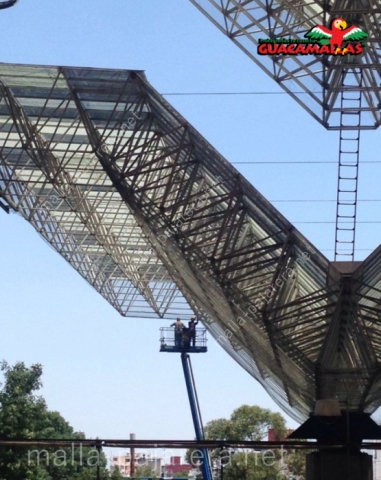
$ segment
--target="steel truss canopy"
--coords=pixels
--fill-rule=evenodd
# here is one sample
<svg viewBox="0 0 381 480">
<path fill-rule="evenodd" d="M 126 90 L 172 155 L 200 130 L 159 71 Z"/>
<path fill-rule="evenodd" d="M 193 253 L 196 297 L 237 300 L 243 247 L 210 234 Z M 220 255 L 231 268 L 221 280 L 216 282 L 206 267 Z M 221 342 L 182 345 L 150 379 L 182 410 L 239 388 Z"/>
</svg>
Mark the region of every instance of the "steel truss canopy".
<svg viewBox="0 0 381 480">
<path fill-rule="evenodd" d="M 332 130 L 357 129 L 360 117 L 360 129 L 375 129 L 379 127 L 381 118 L 381 6 L 379 0 L 220 0 L 189 0 L 203 13 L 304 108 L 325 127 Z M 303 39 L 306 32 L 316 25 L 330 26 L 332 20 L 337 17 L 343 17 L 349 25 L 356 25 L 368 34 L 366 45 L 361 55 L 338 55 L 334 56 L 320 55 L 281 55 L 269 56 L 257 54 L 257 46 L 260 39 L 294 38 Z M 343 105 L 342 91 L 346 92 Z M 341 116 L 346 113 L 344 125 Z M 351 121 L 351 114 L 356 114 Z"/>
<path fill-rule="evenodd" d="M 176 111 L 155 91 L 141 71 L 132 71 L 0 64 L 0 199 L 21 215 L 112 305 L 123 315 L 171 318 L 195 313 L 222 347 L 261 384 L 281 407 L 296 419 L 304 420 L 313 408 L 316 398 L 337 398 L 354 411 L 373 412 L 381 403 L 380 357 L 381 353 L 381 248 L 362 263 L 331 263 L 319 252 Z"/>
</svg>

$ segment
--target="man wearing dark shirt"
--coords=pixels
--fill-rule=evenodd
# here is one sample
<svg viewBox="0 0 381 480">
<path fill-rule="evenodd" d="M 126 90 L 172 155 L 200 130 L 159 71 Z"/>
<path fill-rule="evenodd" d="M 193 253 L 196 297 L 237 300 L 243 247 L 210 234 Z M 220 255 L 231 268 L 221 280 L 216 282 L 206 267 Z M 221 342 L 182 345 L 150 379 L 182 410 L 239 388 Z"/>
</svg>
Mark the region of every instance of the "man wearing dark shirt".
<svg viewBox="0 0 381 480">
<path fill-rule="evenodd" d="M 197 325 L 199 321 L 194 321 L 196 320 L 195 317 L 191 317 L 191 319 L 188 323 L 189 332 L 189 336 L 193 347 L 195 346 L 196 332 L 196 325 Z"/>
</svg>

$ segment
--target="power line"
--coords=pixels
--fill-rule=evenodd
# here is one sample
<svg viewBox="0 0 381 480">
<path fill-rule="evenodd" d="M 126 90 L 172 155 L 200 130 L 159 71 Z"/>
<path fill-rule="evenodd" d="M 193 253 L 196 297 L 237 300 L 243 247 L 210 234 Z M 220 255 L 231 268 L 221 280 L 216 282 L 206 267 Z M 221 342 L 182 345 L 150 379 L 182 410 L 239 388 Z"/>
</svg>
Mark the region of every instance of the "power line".
<svg viewBox="0 0 381 480">
<path fill-rule="evenodd" d="M 269 91 L 261 91 L 257 92 L 193 92 L 163 93 L 160 95 L 167 96 L 219 96 L 240 95 L 290 95 L 290 93 L 283 91 L 279 92 Z M 310 92 L 298 91 L 296 92 L 292 92 L 292 94 L 310 94 Z M 320 93 L 318 92 L 311 92 L 312 93 Z"/>
<path fill-rule="evenodd" d="M 230 163 L 234 165 L 243 164 L 241 165 L 248 164 L 264 164 L 262 165 L 271 164 L 324 164 L 333 164 L 337 165 L 339 163 L 336 161 L 250 161 L 248 162 L 232 162 Z M 377 164 L 381 163 L 381 161 L 360 161 L 360 165 L 363 164 Z"/>
<path fill-rule="evenodd" d="M 275 203 L 335 203 L 338 201 L 335 199 L 326 199 L 318 200 L 314 199 L 308 200 L 299 199 L 291 200 L 284 200 L 280 199 L 282 200 L 269 200 L 270 202 Z M 381 199 L 359 199 L 361 200 L 357 200 L 357 202 L 381 202 Z"/>
<path fill-rule="evenodd" d="M 336 224 L 336 222 L 334 221 L 295 221 L 289 223 L 296 224 Z M 381 224 L 381 221 L 356 221 L 357 224 Z M 341 225 L 346 224 L 352 225 L 354 223 L 350 222 L 342 222 Z"/>
</svg>

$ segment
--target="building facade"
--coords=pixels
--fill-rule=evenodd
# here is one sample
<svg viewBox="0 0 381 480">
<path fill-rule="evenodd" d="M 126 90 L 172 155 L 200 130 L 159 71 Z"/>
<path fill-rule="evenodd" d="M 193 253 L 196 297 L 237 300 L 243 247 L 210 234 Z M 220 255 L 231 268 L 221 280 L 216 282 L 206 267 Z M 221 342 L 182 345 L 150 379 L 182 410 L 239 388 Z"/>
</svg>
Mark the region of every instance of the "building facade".
<svg viewBox="0 0 381 480">
<path fill-rule="evenodd" d="M 149 467 L 153 471 L 155 475 L 160 476 L 162 472 L 162 459 L 158 457 L 139 453 L 135 453 L 135 472 L 138 467 Z M 131 477 L 131 457 L 130 453 L 126 453 L 126 455 L 118 456 L 113 456 L 111 462 L 111 469 L 118 468 L 122 475 L 126 477 Z"/>
<path fill-rule="evenodd" d="M 187 472 L 188 475 L 191 470 L 192 470 L 192 466 L 186 463 L 182 463 L 182 458 L 179 456 L 174 456 L 170 457 L 170 463 L 165 465 L 163 469 L 166 476 L 170 476 L 176 474 L 184 472 Z"/>
</svg>

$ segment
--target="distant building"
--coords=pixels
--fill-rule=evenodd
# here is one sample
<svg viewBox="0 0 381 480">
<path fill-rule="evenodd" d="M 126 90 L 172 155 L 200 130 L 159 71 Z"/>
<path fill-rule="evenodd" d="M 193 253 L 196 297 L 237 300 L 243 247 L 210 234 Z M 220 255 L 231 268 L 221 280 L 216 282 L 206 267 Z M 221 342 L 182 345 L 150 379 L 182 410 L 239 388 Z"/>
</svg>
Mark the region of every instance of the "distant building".
<svg viewBox="0 0 381 480">
<path fill-rule="evenodd" d="M 164 466 L 164 472 L 168 475 L 172 475 L 178 473 L 185 472 L 189 473 L 192 469 L 192 466 L 186 463 L 182 463 L 182 460 L 180 456 L 172 456 L 174 457 L 170 457 L 170 463 L 165 465 Z"/>
<path fill-rule="evenodd" d="M 158 457 L 143 454 L 139 453 L 135 453 L 135 469 L 142 466 L 147 466 L 152 469 L 156 476 L 160 476 L 162 471 L 162 459 Z M 122 475 L 126 477 L 131 477 L 131 458 L 130 453 L 126 453 L 126 455 L 120 456 L 113 456 L 111 460 L 111 469 L 118 468 Z"/>
</svg>

